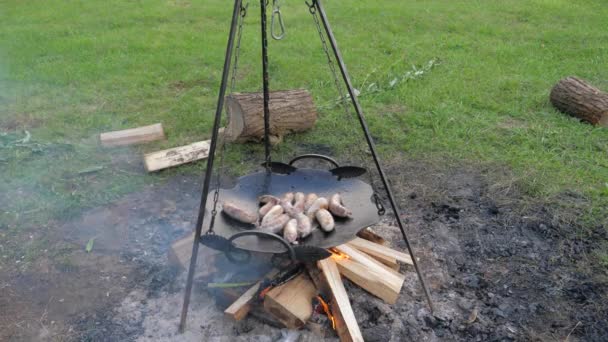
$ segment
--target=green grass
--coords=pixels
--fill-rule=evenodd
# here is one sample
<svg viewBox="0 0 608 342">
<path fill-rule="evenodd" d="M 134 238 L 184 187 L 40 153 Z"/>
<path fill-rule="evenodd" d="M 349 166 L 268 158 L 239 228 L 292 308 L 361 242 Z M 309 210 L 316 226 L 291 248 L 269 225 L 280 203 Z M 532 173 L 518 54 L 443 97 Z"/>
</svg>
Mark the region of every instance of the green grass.
<svg viewBox="0 0 608 342">
<path fill-rule="evenodd" d="M 555 111 L 548 102 L 549 89 L 562 77 L 575 74 L 608 91 L 608 9 L 603 1 L 536 0 L 532 1 L 380 1 L 327 1 L 326 8 L 355 85 L 362 91 L 361 101 L 384 158 L 405 155 L 412 158 L 444 159 L 501 165 L 512 169 L 521 187 L 533 197 L 552 199 L 567 190 L 582 193 L 590 200 L 583 216 L 592 224 L 605 223 L 608 203 L 608 130 L 581 123 Z M 231 11 L 230 1 L 6 1 L 0 3 L 0 126 L 4 135 L 0 149 L 0 227 L 12 230 L 78 214 L 84 208 L 102 204 L 173 174 L 200 172 L 203 162 L 150 176 L 124 162 L 140 153 L 209 138 Z M 305 142 L 332 146 L 338 155 L 361 138 L 355 124 L 345 125 L 344 115 L 337 109 L 324 106 L 337 97 L 310 14 L 302 2 L 283 1 L 282 8 L 287 29 L 285 41 L 270 41 L 271 87 L 275 89 L 303 87 L 312 91 L 318 104 L 324 108 L 316 131 L 287 138 L 276 153 L 285 159 Z M 260 89 L 259 46 L 259 2 L 251 2 L 245 26 L 238 91 L 255 91 Z M 162 121 L 169 140 L 135 148 L 104 149 L 97 146 L 96 135 L 101 132 L 149 124 Z M 230 148 L 227 161 L 239 172 L 244 171 L 253 151 L 261 157 L 262 147 L 249 145 Z M 436 58 L 440 63 L 419 77 L 388 87 L 391 80 Z M 24 128 L 32 134 L 30 142 L 15 146 Z M 83 170 L 100 166 L 104 169 L 90 174 L 78 174 Z M 368 92 L 369 84 L 379 85 L 382 91 Z"/>
</svg>

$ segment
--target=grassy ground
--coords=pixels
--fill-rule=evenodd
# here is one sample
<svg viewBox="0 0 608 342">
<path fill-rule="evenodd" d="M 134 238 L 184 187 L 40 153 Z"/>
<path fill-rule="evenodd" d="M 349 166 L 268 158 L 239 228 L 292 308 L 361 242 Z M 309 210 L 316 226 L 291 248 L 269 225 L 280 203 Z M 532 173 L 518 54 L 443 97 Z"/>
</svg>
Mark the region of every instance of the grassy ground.
<svg viewBox="0 0 608 342">
<path fill-rule="evenodd" d="M 327 1 L 326 7 L 356 87 L 362 91 L 361 100 L 384 158 L 399 156 L 497 165 L 514 170 L 514 181 L 533 197 L 559 203 L 564 193 L 581 194 L 585 199 L 579 218 L 592 225 L 606 224 L 608 200 L 608 131 L 583 124 L 555 111 L 548 102 L 549 89 L 563 76 L 577 75 L 608 91 L 608 35 L 608 9 L 602 1 L 537 0 L 533 1 Z M 205 139 L 209 137 L 231 9 L 228 1 L 171 1 L 128 1 L 2 1 L 0 9 L 0 233 L 8 234 L 80 213 L 85 208 L 104 203 L 176 173 L 199 172 L 204 163 L 146 176 L 139 163 L 138 153 Z M 285 41 L 270 41 L 271 85 L 273 89 L 304 87 L 312 91 L 323 115 L 315 132 L 288 138 L 276 153 L 285 158 L 304 142 L 331 146 L 337 155 L 349 149 L 356 126 L 344 125 L 344 114 L 328 105 L 337 97 L 311 17 L 301 2 L 284 1 L 282 8 L 288 33 Z M 169 140 L 136 148 L 104 149 L 97 146 L 97 133 L 148 124 L 162 121 Z M 253 2 L 246 22 L 238 90 L 259 90 L 259 3 Z M 262 151 L 259 146 L 238 146 L 229 151 L 229 163 L 243 171 L 243 154 Z"/>
</svg>

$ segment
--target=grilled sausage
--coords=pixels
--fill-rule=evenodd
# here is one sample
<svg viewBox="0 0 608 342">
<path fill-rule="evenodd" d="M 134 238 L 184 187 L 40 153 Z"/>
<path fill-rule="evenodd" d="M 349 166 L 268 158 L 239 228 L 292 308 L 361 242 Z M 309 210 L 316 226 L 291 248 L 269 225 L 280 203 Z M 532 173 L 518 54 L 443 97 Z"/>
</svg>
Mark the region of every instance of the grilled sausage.
<svg viewBox="0 0 608 342">
<path fill-rule="evenodd" d="M 334 215 L 340 217 L 352 217 L 352 212 L 344 206 L 343 206 L 341 197 L 339 194 L 335 194 L 330 198 L 329 203 L 329 211 Z"/>
<path fill-rule="evenodd" d="M 284 227 L 283 232 L 283 236 L 285 240 L 292 244 L 297 243 L 298 233 L 298 232 L 297 228 L 298 224 L 296 219 L 290 219 Z"/>
<path fill-rule="evenodd" d="M 279 203 L 280 199 L 274 196 L 270 195 L 261 195 L 263 196 L 259 196 L 258 199 L 259 202 L 264 204 L 269 203 L 274 203 L 275 205 Z"/>
<path fill-rule="evenodd" d="M 311 193 L 306 196 L 304 210 L 307 211 L 313 204 L 317 199 L 318 198 L 317 194 L 313 193 Z"/>
<path fill-rule="evenodd" d="M 306 214 L 309 218 L 312 221 L 315 217 L 315 213 L 320 209 L 327 209 L 329 204 L 326 198 L 322 197 L 318 197 L 315 201 L 309 208 L 306 212 Z"/>
<path fill-rule="evenodd" d="M 283 214 L 284 211 L 281 205 L 274 205 L 262 219 L 261 224 L 262 226 L 273 220 L 282 214 Z"/>
<path fill-rule="evenodd" d="M 290 217 L 294 218 L 297 216 L 298 212 L 295 208 L 291 203 L 284 200 L 281 200 L 280 204 L 284 210 L 284 212 L 290 216 Z"/>
<path fill-rule="evenodd" d="M 234 219 L 244 223 L 255 224 L 258 218 L 255 213 L 251 213 L 241 208 L 236 204 L 232 202 L 224 202 L 222 205 L 222 209 L 224 213 L 225 213 L 230 217 Z"/>
<path fill-rule="evenodd" d="M 273 233 L 277 234 L 280 233 L 283 228 L 290 219 L 289 215 L 285 214 L 280 214 L 280 215 L 264 222 L 264 220 L 260 226 L 260 229 L 263 230 Z"/>
<path fill-rule="evenodd" d="M 298 235 L 302 238 L 304 238 L 311 234 L 312 230 L 312 226 L 311 221 L 308 216 L 302 213 L 299 213 L 296 218 L 297 222 L 297 229 Z"/>
<path fill-rule="evenodd" d="M 295 196 L 293 192 L 287 192 L 289 193 L 285 193 L 281 200 L 285 201 L 291 204 L 292 204 Z"/>
<path fill-rule="evenodd" d="M 295 200 L 294 207 L 298 212 L 302 212 L 304 211 L 306 198 L 305 194 L 301 192 L 297 192 L 295 195 Z"/>
<path fill-rule="evenodd" d="M 332 215 L 331 214 L 328 210 L 324 209 L 320 209 L 316 211 L 315 216 L 321 227 L 321 229 L 327 232 L 334 230 L 335 226 L 335 222 Z"/>
</svg>

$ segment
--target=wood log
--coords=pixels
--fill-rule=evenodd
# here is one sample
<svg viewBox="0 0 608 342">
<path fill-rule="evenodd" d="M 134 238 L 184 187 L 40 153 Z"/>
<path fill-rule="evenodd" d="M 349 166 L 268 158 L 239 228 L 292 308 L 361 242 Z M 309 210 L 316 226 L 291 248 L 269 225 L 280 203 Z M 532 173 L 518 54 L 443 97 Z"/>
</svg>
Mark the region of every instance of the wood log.
<svg viewBox="0 0 608 342">
<path fill-rule="evenodd" d="M 316 296 L 317 292 L 316 288 L 307 274 L 304 272 L 285 284 L 273 288 L 265 295 L 264 302 L 264 309 L 290 329 L 297 329 L 303 327 L 312 315 L 312 299 Z"/>
<path fill-rule="evenodd" d="M 553 88 L 550 95 L 550 100 L 554 107 L 561 111 L 576 117 L 592 124 L 608 127 L 608 93 L 602 91 L 594 87 L 588 83 L 576 77 L 568 77 L 559 81 Z"/>
<path fill-rule="evenodd" d="M 362 251 L 376 258 L 381 262 L 387 265 L 392 265 L 393 260 L 401 262 L 406 264 L 413 265 L 410 255 L 387 247 L 382 245 L 377 244 L 364 239 L 359 238 L 355 238 L 348 243 L 350 245 L 361 251 Z"/>
<path fill-rule="evenodd" d="M 262 282 L 261 280 L 255 284 L 244 293 L 235 301 L 227 308 L 224 311 L 224 313 L 232 318 L 237 321 L 242 320 L 250 311 L 252 307 L 251 303 L 258 292 Z M 277 275 L 279 271 L 277 269 L 273 269 L 263 278 L 272 278 Z"/>
<path fill-rule="evenodd" d="M 322 278 L 327 287 L 330 289 L 331 295 L 330 309 L 335 321 L 336 326 L 335 329 L 342 342 L 363 342 L 364 340 L 350 303 L 348 295 L 344 286 L 336 263 L 332 257 L 317 261 L 318 268 L 322 271 Z"/>
<path fill-rule="evenodd" d="M 145 167 L 148 172 L 152 172 L 179 165 L 203 159 L 208 157 L 210 145 L 210 140 L 196 142 L 188 145 L 168 149 L 146 154 L 144 156 Z"/>
<path fill-rule="evenodd" d="M 369 227 L 367 227 L 358 232 L 357 235 L 360 238 L 368 240 L 381 245 L 387 245 L 387 243 L 385 239 L 376 233 L 375 233 L 373 229 Z"/>
<path fill-rule="evenodd" d="M 340 273 L 357 285 L 388 303 L 395 304 L 397 300 L 405 279 L 405 277 L 359 251 L 346 245 L 342 245 L 336 248 L 341 252 L 348 255 L 350 258 L 334 257 L 339 269 Z"/>
<path fill-rule="evenodd" d="M 161 123 L 157 123 L 152 125 L 118 131 L 101 133 L 99 138 L 102 146 L 107 147 L 119 146 L 136 144 L 165 139 L 165 134 Z"/>
<path fill-rule="evenodd" d="M 270 93 L 270 127 L 271 143 L 275 144 L 279 142 L 285 134 L 304 131 L 313 127 L 317 118 L 317 113 L 312 97 L 308 91 L 303 89 L 276 91 Z M 228 119 L 226 130 L 226 138 L 230 141 L 236 141 L 240 142 L 253 141 L 258 142 L 264 139 L 263 93 L 234 93 L 226 96 L 226 108 Z"/>
</svg>

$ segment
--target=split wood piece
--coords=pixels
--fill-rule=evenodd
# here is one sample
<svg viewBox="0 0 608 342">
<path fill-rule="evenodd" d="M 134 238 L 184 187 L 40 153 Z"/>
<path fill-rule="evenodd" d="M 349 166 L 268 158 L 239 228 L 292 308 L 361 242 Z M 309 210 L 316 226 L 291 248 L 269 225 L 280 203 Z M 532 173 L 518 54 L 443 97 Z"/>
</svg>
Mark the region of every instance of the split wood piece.
<svg viewBox="0 0 608 342">
<path fill-rule="evenodd" d="M 370 253 L 361 249 L 357 248 L 354 244 L 350 243 L 353 241 L 347 243 L 347 245 L 354 248 L 367 254 L 371 257 L 378 261 L 389 268 L 397 272 L 401 271 L 400 270 L 400 266 L 396 258 L 384 254 L 374 253 Z M 373 244 L 373 243 L 366 240 L 363 241 L 365 241 Z"/>
<path fill-rule="evenodd" d="M 259 290 L 263 280 L 261 280 L 255 284 L 244 293 L 233 303 L 226 309 L 225 308 L 224 313 L 232 318 L 237 321 L 242 320 L 248 314 L 252 307 L 251 303 L 254 299 Z M 271 278 L 275 277 L 279 271 L 276 269 L 274 269 L 265 275 L 264 279 Z"/>
<path fill-rule="evenodd" d="M 195 233 L 192 233 L 174 242 L 167 253 L 169 264 L 181 271 L 186 270 L 189 266 L 192 253 L 192 249 L 194 236 Z M 197 276 L 204 276 L 209 275 L 215 271 L 215 257 L 221 253 L 221 252 L 208 248 L 199 248 L 198 259 L 202 261 L 197 264 Z"/>
<path fill-rule="evenodd" d="M 387 245 L 387 241 L 382 237 L 373 231 L 373 229 L 369 227 L 367 227 L 358 232 L 357 235 L 360 238 L 382 245 Z"/>
<path fill-rule="evenodd" d="M 406 264 L 413 265 L 413 263 L 410 255 L 381 245 L 376 244 L 367 240 L 359 238 L 356 238 L 347 243 L 350 245 L 361 251 L 362 251 L 377 259 L 384 264 L 388 265 L 394 260 L 401 262 Z"/>
<path fill-rule="evenodd" d="M 341 274 L 362 288 L 390 304 L 396 303 L 405 279 L 403 275 L 396 272 L 356 249 L 345 245 L 335 247 L 341 252 L 349 256 L 349 258 L 336 257 L 335 259 Z"/>
<path fill-rule="evenodd" d="M 303 327 L 312 315 L 312 300 L 317 294 L 316 288 L 309 277 L 306 273 L 302 273 L 294 279 L 282 285 L 273 288 L 265 295 L 264 302 L 264 309 L 290 329 L 297 329 Z"/>
<path fill-rule="evenodd" d="M 364 341 L 347 294 L 342 281 L 338 267 L 332 256 L 323 260 L 317 262 L 318 267 L 322 272 L 322 277 L 323 281 L 330 290 L 331 294 L 330 308 L 336 324 L 336 331 L 342 342 L 352 342 L 350 341 L 360 342 Z"/>
<path fill-rule="evenodd" d="M 551 103 L 559 110 L 583 120 L 592 124 L 608 127 L 608 93 L 599 90 L 583 80 L 576 77 L 568 77 L 561 80 L 555 85 L 551 91 L 550 98 Z"/>
<path fill-rule="evenodd" d="M 317 118 L 316 108 L 311 95 L 307 90 L 301 89 L 276 91 L 270 93 L 270 137 L 271 143 L 275 144 L 279 142 L 285 134 L 304 131 L 313 127 Z M 244 142 L 249 141 L 263 141 L 264 133 L 263 94 L 258 92 L 256 93 L 234 93 L 226 96 L 226 110 L 228 118 L 228 123 L 226 129 L 226 138 L 230 141 Z"/>
<path fill-rule="evenodd" d="M 165 139 L 165 136 L 162 124 L 158 123 L 152 125 L 118 131 L 100 133 L 100 141 L 103 147 L 108 147 L 119 146 L 136 144 Z"/>
<path fill-rule="evenodd" d="M 197 142 L 187 145 L 150 153 L 144 155 L 144 161 L 147 172 L 152 172 L 168 168 L 203 159 L 208 157 L 210 146 L 210 140 Z"/>
</svg>

